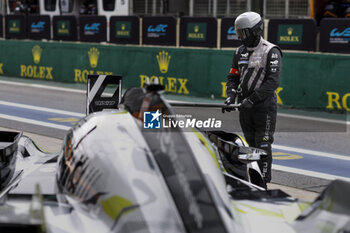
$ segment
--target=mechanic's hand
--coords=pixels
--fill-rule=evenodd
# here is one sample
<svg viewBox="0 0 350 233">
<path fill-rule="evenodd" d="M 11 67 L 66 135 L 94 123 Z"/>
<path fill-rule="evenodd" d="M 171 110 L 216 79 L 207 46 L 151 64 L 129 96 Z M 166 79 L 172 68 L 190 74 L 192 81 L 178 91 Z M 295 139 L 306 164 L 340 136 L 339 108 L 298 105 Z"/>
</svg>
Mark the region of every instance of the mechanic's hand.
<svg viewBox="0 0 350 233">
<path fill-rule="evenodd" d="M 224 104 L 229 105 L 234 103 L 235 101 L 235 96 L 234 94 L 230 94 L 232 95 L 226 99 L 224 103 Z M 232 110 L 228 108 L 222 108 L 222 113 L 229 112 Z"/>
<path fill-rule="evenodd" d="M 228 92 L 228 97 L 225 101 L 224 103 L 227 105 L 234 104 L 236 98 L 236 94 L 234 92 L 230 92 L 229 94 Z"/>
<path fill-rule="evenodd" d="M 226 99 L 224 103 L 227 105 L 234 104 L 235 102 L 236 95 L 234 93 L 230 93 L 229 97 Z M 235 111 L 237 109 L 233 109 L 228 107 L 227 108 L 223 107 L 222 109 L 222 113 L 229 112 L 233 111 L 231 110 Z"/>
<path fill-rule="evenodd" d="M 228 97 L 225 101 L 224 103 L 227 105 L 233 104 L 235 100 L 235 98 L 233 97 Z"/>
<path fill-rule="evenodd" d="M 231 109 L 229 108 L 223 107 L 221 108 L 222 112 L 222 113 L 229 112 L 231 112 Z"/>
<path fill-rule="evenodd" d="M 237 95 L 237 91 L 234 88 L 230 87 L 227 86 L 226 89 L 227 97 L 228 97 L 224 103 L 227 105 L 233 104 L 235 101 Z"/>
<path fill-rule="evenodd" d="M 243 100 L 241 104 L 241 107 L 244 108 L 249 109 L 253 107 L 253 102 L 248 98 L 247 98 Z"/>
</svg>

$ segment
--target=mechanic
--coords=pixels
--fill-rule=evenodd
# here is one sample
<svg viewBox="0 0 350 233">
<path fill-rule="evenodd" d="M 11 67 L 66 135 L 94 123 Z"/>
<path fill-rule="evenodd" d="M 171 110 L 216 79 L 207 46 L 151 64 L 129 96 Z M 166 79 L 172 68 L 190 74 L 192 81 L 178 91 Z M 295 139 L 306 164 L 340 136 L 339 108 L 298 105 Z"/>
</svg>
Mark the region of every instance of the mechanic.
<svg viewBox="0 0 350 233">
<path fill-rule="evenodd" d="M 237 48 L 234 54 L 232 66 L 228 76 L 226 86 L 227 98 L 225 102 L 227 105 L 235 103 L 236 96 L 241 104 L 239 115 L 240 124 L 245 137 L 250 146 L 264 149 L 268 154 L 267 158 L 258 162 L 264 178 L 265 184 L 271 181 L 271 170 L 272 158 L 271 145 L 274 139 L 273 136 L 275 130 L 277 110 L 277 103 L 276 90 L 279 85 L 282 53 L 281 49 L 277 46 L 267 41 L 262 38 L 263 28 L 263 20 L 258 13 L 252 12 L 247 12 L 238 16 L 235 21 L 235 29 L 237 34 L 243 45 Z"/>
</svg>

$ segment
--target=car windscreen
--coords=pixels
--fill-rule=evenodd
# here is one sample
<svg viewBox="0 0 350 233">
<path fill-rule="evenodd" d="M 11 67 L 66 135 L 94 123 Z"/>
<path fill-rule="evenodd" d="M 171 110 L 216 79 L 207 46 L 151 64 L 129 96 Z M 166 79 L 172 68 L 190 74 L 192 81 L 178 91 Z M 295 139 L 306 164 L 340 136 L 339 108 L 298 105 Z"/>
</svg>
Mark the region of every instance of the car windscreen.
<svg viewBox="0 0 350 233">
<path fill-rule="evenodd" d="M 162 173 L 176 205 L 179 213 L 188 232 L 202 233 L 213 232 L 219 233 L 222 232 L 227 232 L 211 193 L 198 164 L 188 143 L 181 129 L 176 127 L 166 128 L 161 127 L 156 129 L 143 129 L 142 133 Z M 146 95 L 142 104 L 139 117 L 148 112 L 158 112 L 169 115 L 176 115 L 160 94 L 151 92 Z"/>
</svg>

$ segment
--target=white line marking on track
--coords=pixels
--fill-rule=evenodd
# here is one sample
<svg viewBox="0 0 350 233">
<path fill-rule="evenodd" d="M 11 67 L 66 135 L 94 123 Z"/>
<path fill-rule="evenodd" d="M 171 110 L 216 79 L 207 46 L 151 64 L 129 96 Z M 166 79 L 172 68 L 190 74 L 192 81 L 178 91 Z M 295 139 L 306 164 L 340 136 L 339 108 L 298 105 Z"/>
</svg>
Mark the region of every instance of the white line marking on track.
<svg viewBox="0 0 350 233">
<path fill-rule="evenodd" d="M 73 112 L 63 110 L 59 110 L 50 108 L 41 107 L 30 105 L 16 103 L 4 101 L 0 101 L 0 105 L 6 105 L 8 106 L 21 108 L 35 110 L 47 112 L 60 114 L 79 117 L 84 117 L 85 115 L 85 114 Z"/>
<path fill-rule="evenodd" d="M 71 127 L 46 122 L 35 120 L 25 118 L 14 116 L 4 114 L 0 114 L 0 118 L 3 118 L 9 120 L 17 121 L 25 123 L 27 123 L 35 125 L 41 126 L 58 129 L 63 130 L 69 130 Z"/>
<path fill-rule="evenodd" d="M 43 85 L 38 84 L 24 83 L 15 82 L 0 80 L 0 84 L 16 85 L 17 86 L 31 87 L 44 89 L 53 90 L 69 92 L 75 93 L 79 93 L 86 94 L 86 90 L 82 90 L 70 88 L 64 88 L 55 86 Z"/>
<path fill-rule="evenodd" d="M 317 172 L 301 169 L 294 168 L 290 167 L 272 164 L 272 169 L 287 172 L 294 173 L 302 175 L 310 176 L 323 179 L 331 180 L 340 179 L 350 182 L 350 178 L 343 177 L 324 173 Z"/>
<path fill-rule="evenodd" d="M 349 125 L 350 125 L 350 121 L 343 120 L 345 121 L 340 120 L 336 120 L 328 119 L 317 117 L 312 117 L 306 116 L 296 115 L 281 113 L 277 113 L 278 116 L 282 117 L 286 117 L 290 118 L 306 120 L 315 121 L 330 123 L 342 124 Z"/>
<path fill-rule="evenodd" d="M 305 154 L 322 157 L 331 158 L 337 159 L 350 161 L 350 156 L 334 154 L 332 153 L 318 151 L 306 149 L 297 148 L 293 147 L 278 145 L 273 144 L 272 146 L 274 149 L 300 153 Z"/>
</svg>

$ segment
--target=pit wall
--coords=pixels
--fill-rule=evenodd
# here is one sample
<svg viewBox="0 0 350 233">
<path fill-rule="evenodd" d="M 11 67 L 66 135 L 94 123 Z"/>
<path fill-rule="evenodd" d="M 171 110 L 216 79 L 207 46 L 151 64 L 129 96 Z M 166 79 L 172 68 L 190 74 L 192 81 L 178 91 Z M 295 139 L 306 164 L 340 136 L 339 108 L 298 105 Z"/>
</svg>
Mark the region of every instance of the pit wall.
<svg viewBox="0 0 350 233">
<path fill-rule="evenodd" d="M 27 41 L 7 40 L 0 40 L 0 75 L 12 77 L 21 77 L 27 79 L 37 79 L 60 82 L 77 83 L 86 83 L 88 74 L 112 74 L 123 75 L 123 87 L 142 86 L 148 77 L 152 80 L 158 77 L 159 81 L 165 85 L 166 92 L 180 95 L 222 99 L 226 97 L 225 87 L 226 77 L 230 69 L 234 50 L 200 49 L 157 47 L 122 46 L 91 44 Z M 294 53 L 284 51 L 280 86 L 277 91 L 278 103 L 284 106 L 346 112 L 350 110 L 350 55 L 340 55 L 312 53 Z"/>
</svg>

